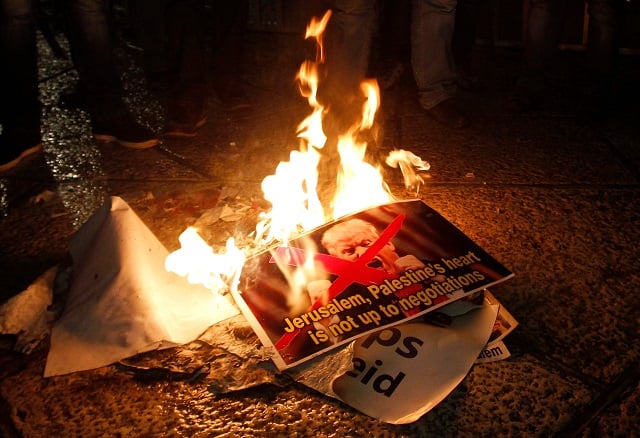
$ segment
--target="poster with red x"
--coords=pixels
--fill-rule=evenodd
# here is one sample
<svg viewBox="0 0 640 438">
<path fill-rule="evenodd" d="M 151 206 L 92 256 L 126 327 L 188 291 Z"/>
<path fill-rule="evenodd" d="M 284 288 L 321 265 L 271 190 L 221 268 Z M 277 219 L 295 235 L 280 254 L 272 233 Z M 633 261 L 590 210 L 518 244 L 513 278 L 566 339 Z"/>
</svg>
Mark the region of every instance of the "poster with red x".
<svg viewBox="0 0 640 438">
<path fill-rule="evenodd" d="M 413 200 L 392 203 L 368 209 L 326 224 L 306 233 L 284 245 L 272 248 L 247 260 L 243 269 L 236 301 L 278 368 L 283 371 L 364 335 L 415 318 L 446 325 L 449 318 L 474 308 L 474 303 L 482 303 L 482 290 L 512 277 L 513 273 L 487 253 L 445 218 L 422 201 Z"/>
</svg>

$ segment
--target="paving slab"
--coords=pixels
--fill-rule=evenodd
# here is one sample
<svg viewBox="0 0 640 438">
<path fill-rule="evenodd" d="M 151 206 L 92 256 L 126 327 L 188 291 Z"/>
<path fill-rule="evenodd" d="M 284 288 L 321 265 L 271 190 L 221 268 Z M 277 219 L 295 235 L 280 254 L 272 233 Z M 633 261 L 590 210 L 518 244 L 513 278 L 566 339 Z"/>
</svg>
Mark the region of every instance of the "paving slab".
<svg viewBox="0 0 640 438">
<path fill-rule="evenodd" d="M 630 431 L 637 430 L 637 419 L 640 414 L 639 410 L 640 402 L 640 389 L 637 384 L 637 373 L 635 379 L 636 384 L 631 383 L 630 386 L 623 386 L 620 391 L 615 392 L 612 397 L 608 397 L 613 402 L 609 405 L 604 405 L 601 410 L 594 409 L 588 413 L 595 419 L 584 428 L 584 436 L 590 437 L 607 436 L 622 436 L 627 435 Z"/>
<path fill-rule="evenodd" d="M 275 435 L 290 436 L 331 436 L 337 434 L 343 436 L 457 436 L 473 431 L 491 434 L 524 434 L 551 435 L 571 419 L 571 413 L 585 407 L 593 394 L 577 379 L 559 375 L 542 362 L 527 354 L 506 362 L 476 366 L 462 384 L 439 405 L 416 422 L 409 425 L 396 426 L 378 422 L 332 399 L 314 393 L 299 384 L 267 385 L 227 395 L 215 394 L 206 384 L 165 381 L 140 382 L 111 367 L 92 372 L 42 379 L 42 361 L 30 361 L 20 373 L 5 379 L 1 394 L 13 408 L 12 417 L 24 436 L 43 436 L 49 434 L 94 436 L 115 435 L 134 435 L 217 436 L 227 434 L 257 436 Z M 552 406 L 539 402 L 550 398 L 555 402 Z"/>
</svg>

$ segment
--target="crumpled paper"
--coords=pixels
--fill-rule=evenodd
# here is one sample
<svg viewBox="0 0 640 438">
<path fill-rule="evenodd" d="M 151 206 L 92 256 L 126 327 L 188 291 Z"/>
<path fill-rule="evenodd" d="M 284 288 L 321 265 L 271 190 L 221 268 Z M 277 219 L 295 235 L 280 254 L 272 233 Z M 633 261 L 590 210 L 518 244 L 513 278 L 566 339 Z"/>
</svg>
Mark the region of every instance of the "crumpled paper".
<svg viewBox="0 0 640 438">
<path fill-rule="evenodd" d="M 141 352 L 189 342 L 195 339 L 213 324 L 237 314 L 238 310 L 227 298 L 213 294 L 202 286 L 189 284 L 185 279 L 165 270 L 164 265 L 168 252 L 125 201 L 118 197 L 111 197 L 78 231 L 68 243 L 73 262 L 74 276 L 62 315 L 54 324 L 51 337 L 51 344 L 44 373 L 45 377 L 92 369 L 108 365 Z"/>
<path fill-rule="evenodd" d="M 262 348 L 260 342 L 245 318 L 240 314 L 213 325 L 195 341 L 169 349 L 145 352 L 118 362 L 118 367 L 140 381 L 166 380 L 203 381 L 207 384 L 210 392 L 218 394 L 233 392 L 268 383 L 280 386 L 291 382 L 288 376 L 279 373 Z"/>
</svg>

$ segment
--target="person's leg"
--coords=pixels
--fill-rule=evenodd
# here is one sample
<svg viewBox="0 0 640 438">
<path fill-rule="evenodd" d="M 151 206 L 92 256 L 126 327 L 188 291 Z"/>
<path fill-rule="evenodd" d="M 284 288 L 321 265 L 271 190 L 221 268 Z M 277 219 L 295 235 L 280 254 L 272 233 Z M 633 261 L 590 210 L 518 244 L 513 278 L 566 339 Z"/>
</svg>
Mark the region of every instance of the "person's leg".
<svg viewBox="0 0 640 438">
<path fill-rule="evenodd" d="M 123 99 L 124 93 L 116 68 L 113 50 L 112 30 L 107 0 L 70 0 L 68 11 L 70 20 L 69 36 L 74 63 L 80 78 L 80 89 L 91 117 L 92 128 L 94 136 L 97 140 L 109 142 L 115 141 L 124 146 L 132 148 L 146 148 L 154 146 L 158 143 L 157 137 L 148 129 L 137 123 L 128 109 Z"/>
<path fill-rule="evenodd" d="M 482 6 L 486 5 L 486 0 L 460 0 L 457 6 L 454 35 L 453 33 L 452 47 L 457 73 L 457 83 L 461 88 L 472 89 L 478 87 L 478 78 L 473 74 L 471 62 L 473 48 L 475 44 L 476 36 L 477 23 L 480 12 Z"/>
<path fill-rule="evenodd" d="M 590 0 L 588 6 L 589 17 L 588 52 L 589 71 L 592 88 L 592 111 L 599 115 L 606 115 L 612 106 L 611 98 L 616 55 L 617 55 L 618 22 L 621 6 L 617 0 Z"/>
<path fill-rule="evenodd" d="M 168 0 L 134 0 L 131 4 L 133 14 L 136 24 L 135 29 L 137 33 L 137 38 L 143 50 L 144 66 L 148 86 L 153 89 L 162 89 L 166 86 L 167 66 L 166 44 L 167 42 L 165 13 Z"/>
<path fill-rule="evenodd" d="M 365 100 L 359 86 L 367 73 L 373 36 L 376 26 L 376 17 L 375 0 L 331 0 L 330 4 L 331 8 L 331 16 L 322 36 L 324 61 L 318 66 L 320 79 L 317 98 L 326 111 L 323 118 L 323 130 L 327 137 L 318 166 L 318 191 L 323 202 L 328 206 L 335 193 L 335 185 L 340 167 L 340 154 L 338 150 L 339 138 L 361 121 L 363 104 Z"/>
<path fill-rule="evenodd" d="M 366 75 L 369 63 L 372 41 L 376 19 L 375 2 L 368 0 L 335 0 L 333 10 L 333 14 L 328 25 L 325 42 L 327 47 L 327 67 L 330 73 L 343 80 L 347 84 L 357 86 Z"/>
<path fill-rule="evenodd" d="M 365 78 L 368 68 L 373 36 L 376 25 L 376 17 L 375 2 L 370 0 L 334 0 L 332 7 L 332 15 L 325 31 L 324 38 L 326 77 L 324 82 L 320 84 L 319 98 L 322 103 L 329 107 L 334 116 L 338 130 L 343 132 L 354 124 L 360 116 L 361 102 L 360 83 Z"/>
<path fill-rule="evenodd" d="M 567 5 L 567 0 L 531 0 L 529 15 L 527 19 L 528 26 L 524 44 L 524 52 L 518 78 L 514 88 L 506 104 L 507 109 L 518 112 L 534 108 L 542 98 L 546 79 L 546 73 L 557 50 L 562 27 L 565 20 Z"/>
<path fill-rule="evenodd" d="M 455 23 L 455 19 L 457 0 L 413 0 L 411 39 L 411 59 L 414 77 L 418 90 L 418 101 L 428 114 L 440 122 L 455 128 L 462 128 L 468 123 L 457 102 L 454 98 L 456 94 L 456 73 L 452 50 L 452 41 Z"/>
<path fill-rule="evenodd" d="M 370 71 L 373 68 L 373 76 L 377 77 L 381 90 L 386 90 L 396 85 L 404 73 L 410 71 L 410 46 L 411 0 L 384 0 L 380 2 L 378 17 L 379 23 L 375 36 L 372 50 Z"/>
<path fill-rule="evenodd" d="M 219 0 L 211 4 L 212 12 L 212 55 L 211 62 L 213 67 L 211 73 L 213 87 L 223 106 L 228 109 L 237 109 L 249 107 L 242 85 L 242 79 L 244 60 L 244 41 L 249 9 L 249 2 L 245 0 Z"/>
<path fill-rule="evenodd" d="M 167 30 L 167 64 L 169 68 L 172 89 L 164 135 L 174 137 L 192 137 L 196 135 L 196 129 L 205 123 L 204 112 L 204 107 L 206 88 L 206 69 L 201 22 L 204 14 L 204 5 L 202 0 L 177 0 L 169 3 L 166 10 Z"/>
<path fill-rule="evenodd" d="M 411 33 L 411 55 L 413 72 L 418 89 L 418 96 L 421 106 L 426 109 L 430 109 L 442 102 L 454 96 L 456 89 L 456 75 L 451 46 L 455 22 L 456 6 L 456 0 L 414 0 L 413 7 L 413 17 Z"/>
<path fill-rule="evenodd" d="M 0 4 L 0 66 L 0 122 L 2 126 L 0 136 L 0 171 L 6 171 L 16 166 L 24 158 L 41 150 L 40 123 L 40 106 L 38 98 L 36 30 L 36 0 L 2 0 Z"/>
<path fill-rule="evenodd" d="M 70 21 L 69 36 L 73 61 L 80 78 L 80 88 L 86 96 L 90 111 L 93 115 L 97 115 L 105 110 L 109 112 L 120 110 L 122 93 L 122 87 L 115 66 L 110 18 L 106 0 L 69 0 L 68 12 Z"/>
</svg>

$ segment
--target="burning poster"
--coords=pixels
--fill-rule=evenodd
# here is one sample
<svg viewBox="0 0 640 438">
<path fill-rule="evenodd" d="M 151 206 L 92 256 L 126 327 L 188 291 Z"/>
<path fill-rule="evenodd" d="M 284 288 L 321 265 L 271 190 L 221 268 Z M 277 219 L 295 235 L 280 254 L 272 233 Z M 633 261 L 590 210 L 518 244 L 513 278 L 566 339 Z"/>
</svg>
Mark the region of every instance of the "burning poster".
<svg viewBox="0 0 640 438">
<path fill-rule="evenodd" d="M 319 227 L 281 246 L 249 258 L 244 266 L 235 300 L 265 346 L 272 349 L 272 358 L 277 367 L 282 370 L 292 367 L 364 335 L 443 308 L 437 315 L 445 319 L 464 313 L 482 300 L 481 291 L 514 275 L 438 213 L 420 200 L 393 203 L 371 208 Z"/>
</svg>

